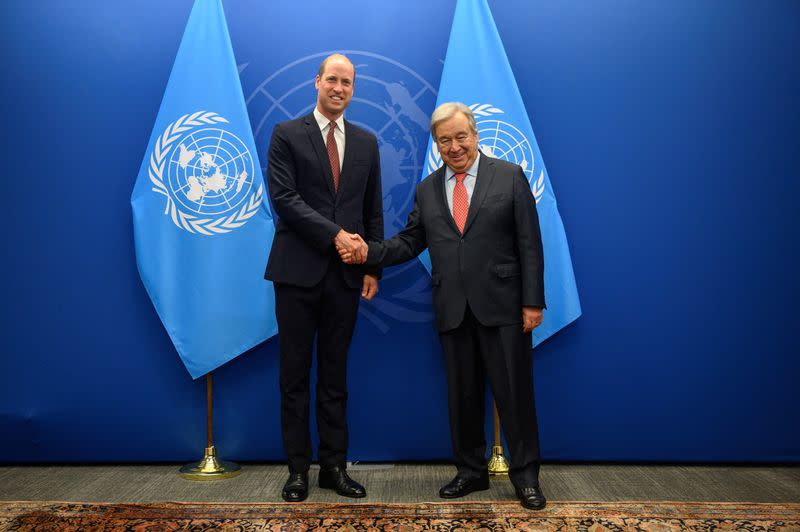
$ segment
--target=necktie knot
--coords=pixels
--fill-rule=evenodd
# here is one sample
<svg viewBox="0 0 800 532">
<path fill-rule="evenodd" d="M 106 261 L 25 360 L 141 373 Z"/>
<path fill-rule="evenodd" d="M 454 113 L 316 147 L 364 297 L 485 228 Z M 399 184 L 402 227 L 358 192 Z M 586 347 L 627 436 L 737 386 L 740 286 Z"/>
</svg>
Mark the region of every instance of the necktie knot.
<svg viewBox="0 0 800 532">
<path fill-rule="evenodd" d="M 337 125 L 335 121 L 331 121 L 329 124 L 330 131 L 334 131 L 336 129 Z"/>
<path fill-rule="evenodd" d="M 466 173 L 457 173 L 453 175 L 456 179 L 457 183 L 463 183 L 463 182 L 467 175 Z"/>
</svg>

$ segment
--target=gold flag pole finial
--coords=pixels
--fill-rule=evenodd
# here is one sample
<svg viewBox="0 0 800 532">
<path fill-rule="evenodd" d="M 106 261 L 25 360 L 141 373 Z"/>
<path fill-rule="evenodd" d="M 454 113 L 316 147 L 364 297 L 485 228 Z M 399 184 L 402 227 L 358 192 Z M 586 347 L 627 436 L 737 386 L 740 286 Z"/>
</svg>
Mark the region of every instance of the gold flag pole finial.
<svg viewBox="0 0 800 532">
<path fill-rule="evenodd" d="M 492 450 L 492 455 L 488 463 L 488 471 L 490 475 L 495 476 L 508 475 L 509 467 L 503 455 L 503 449 L 500 436 L 500 422 L 496 402 L 493 401 L 494 421 L 494 444 Z"/>
<path fill-rule="evenodd" d="M 208 372 L 207 377 L 207 445 L 205 449 L 204 456 L 202 460 L 182 466 L 179 471 L 179 475 L 183 478 L 190 480 L 217 480 L 233 477 L 241 473 L 241 467 L 236 463 L 218 460 L 216 456 L 216 451 L 213 443 L 212 418 L 212 375 Z"/>
</svg>

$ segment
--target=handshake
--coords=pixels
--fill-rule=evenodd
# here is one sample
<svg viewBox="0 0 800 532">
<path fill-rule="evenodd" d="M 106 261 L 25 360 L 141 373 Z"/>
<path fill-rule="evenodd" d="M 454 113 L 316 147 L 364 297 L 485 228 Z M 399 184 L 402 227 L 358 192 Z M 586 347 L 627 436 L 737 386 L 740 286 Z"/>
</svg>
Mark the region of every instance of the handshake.
<svg viewBox="0 0 800 532">
<path fill-rule="evenodd" d="M 341 229 L 336 236 L 334 242 L 341 259 L 346 264 L 362 264 L 366 262 L 368 250 L 368 244 L 364 241 L 360 235 L 349 233 Z"/>
</svg>

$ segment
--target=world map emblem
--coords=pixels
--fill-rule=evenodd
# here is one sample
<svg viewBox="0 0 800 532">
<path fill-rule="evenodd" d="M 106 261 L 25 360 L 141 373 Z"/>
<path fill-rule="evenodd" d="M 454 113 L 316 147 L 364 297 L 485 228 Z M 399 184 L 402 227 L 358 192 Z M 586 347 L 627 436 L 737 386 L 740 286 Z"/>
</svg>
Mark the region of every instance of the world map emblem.
<svg viewBox="0 0 800 532">
<path fill-rule="evenodd" d="M 478 129 L 479 147 L 480 151 L 489 156 L 505 160 L 520 165 L 529 183 L 536 202 L 539 203 L 543 196 L 545 187 L 544 170 L 537 167 L 542 163 L 536 163 L 534 152 L 528 139 L 514 124 L 494 116 L 504 114 L 502 110 L 490 104 L 473 104 L 469 106 L 475 116 Z M 442 158 L 435 143 L 431 143 L 431 149 L 428 154 L 427 163 L 427 169 L 430 174 L 442 166 Z"/>
<path fill-rule="evenodd" d="M 405 65 L 388 57 L 367 51 L 341 50 L 354 63 L 356 74 L 353 97 L 345 113 L 346 120 L 374 134 L 378 140 L 381 162 L 385 227 L 386 236 L 392 236 L 404 227 L 407 215 L 413 205 L 415 187 L 422 173 L 428 135 L 429 109 L 435 105 L 437 91 L 426 79 Z M 256 145 L 264 151 L 261 161 L 267 161 L 266 153 L 272 129 L 276 123 L 306 115 L 317 105 L 314 78 L 320 62 L 334 51 L 329 50 L 305 56 L 284 65 L 257 82 L 246 100 L 249 112 L 253 119 Z"/>
<path fill-rule="evenodd" d="M 345 55 L 353 62 L 356 73 L 353 97 L 345 113 L 347 121 L 376 135 L 380 153 L 385 237 L 393 236 L 405 226 L 407 216 L 413 205 L 415 188 L 424 169 L 428 135 L 429 111 L 435 106 L 437 91 L 429 81 L 409 67 L 390 57 L 363 50 L 335 50 Z M 311 113 L 316 105 L 314 77 L 322 60 L 335 51 L 327 50 L 298 58 L 271 71 L 251 85 L 245 81 L 248 111 L 253 121 L 256 144 L 263 153 L 262 161 L 267 161 L 267 149 L 274 124 Z M 381 297 L 360 305 L 358 311 L 384 332 L 388 330 L 390 321 L 413 322 L 430 322 L 432 318 L 429 292 L 430 276 L 417 279 L 411 287 L 404 287 L 397 292 L 382 288 Z M 417 261 L 411 261 L 383 273 L 384 287 L 388 286 L 387 281 L 418 269 Z M 240 72 L 254 67 L 249 63 L 240 67 Z"/>
<path fill-rule="evenodd" d="M 240 138 L 226 128 L 228 120 L 213 112 L 200 111 L 184 115 L 168 125 L 163 134 L 157 139 L 151 154 L 148 175 L 154 186 L 152 190 L 166 197 L 165 215 L 169 215 L 176 226 L 189 232 L 209 236 L 230 232 L 244 225 L 257 211 L 263 199 L 263 183 L 254 181 L 254 161 L 249 149 Z"/>
</svg>

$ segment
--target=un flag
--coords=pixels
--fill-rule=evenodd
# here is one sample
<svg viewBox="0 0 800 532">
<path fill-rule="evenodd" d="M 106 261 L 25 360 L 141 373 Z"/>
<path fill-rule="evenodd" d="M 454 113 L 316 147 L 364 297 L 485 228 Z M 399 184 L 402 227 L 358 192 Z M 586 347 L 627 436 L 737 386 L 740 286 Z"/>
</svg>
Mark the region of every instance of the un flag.
<svg viewBox="0 0 800 532">
<path fill-rule="evenodd" d="M 580 316 L 581 309 L 567 241 L 548 174 L 501 40 L 486 0 L 458 0 L 455 12 L 436 105 L 455 100 L 468 105 L 474 113 L 479 131 L 479 148 L 483 153 L 518 164 L 523 168 L 536 201 L 542 236 L 545 267 L 545 298 L 548 308 L 544 311 L 542 324 L 533 331 L 533 343 L 538 344 Z M 429 140 L 426 162 L 423 178 L 441 165 L 442 161 L 434 143 Z M 430 264 L 427 252 L 419 258 L 430 272 Z"/>
<path fill-rule="evenodd" d="M 265 199 L 265 189 L 222 6 L 220 0 L 196 0 L 187 24 L 131 198 L 137 262 L 142 281 L 178 353 L 193 379 L 203 375 L 277 333 L 272 285 L 262 277 L 275 230 Z"/>
</svg>

